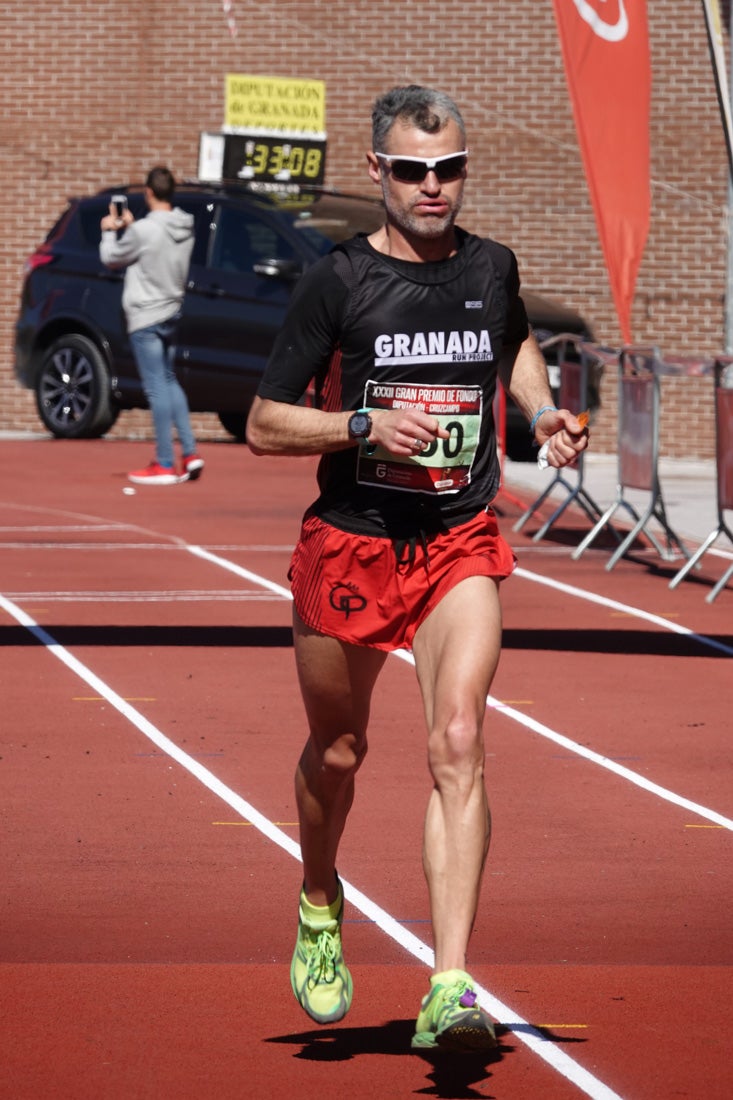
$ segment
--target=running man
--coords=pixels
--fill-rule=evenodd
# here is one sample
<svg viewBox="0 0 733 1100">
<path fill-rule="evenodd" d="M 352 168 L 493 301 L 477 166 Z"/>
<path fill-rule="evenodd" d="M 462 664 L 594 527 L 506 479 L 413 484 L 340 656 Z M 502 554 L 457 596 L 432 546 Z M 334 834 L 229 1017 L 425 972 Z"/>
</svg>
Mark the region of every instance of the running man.
<svg viewBox="0 0 733 1100">
<path fill-rule="evenodd" d="M 317 501 L 307 510 L 291 565 L 295 659 L 310 731 L 295 778 L 304 872 L 291 983 L 299 1003 L 314 1020 L 326 1024 L 343 1018 L 352 1000 L 352 980 L 341 950 L 343 894 L 336 868 L 339 843 L 354 796 L 355 777 L 366 751 L 372 689 L 390 650 L 411 648 L 424 705 L 431 786 L 424 828 L 423 863 L 428 886 L 436 966 L 420 1009 L 412 1047 L 486 1051 L 496 1044 L 492 1020 L 479 1006 L 466 959 L 490 837 L 490 817 L 484 781 L 483 718 L 502 643 L 499 583 L 515 568 L 514 554 L 499 533 L 491 506 L 500 478 L 492 404 L 498 377 L 524 413 L 538 445 L 548 443 L 548 463 L 559 468 L 587 447 L 587 435 L 571 412 L 554 408 L 545 362 L 527 323 L 515 257 L 508 248 L 457 227 L 469 162 L 463 118 L 454 102 L 441 92 L 414 85 L 392 89 L 374 103 L 368 173 L 383 195 L 387 218 L 381 229 L 338 246 L 302 276 L 267 367 L 246 427 L 250 447 L 256 455 L 320 455 Z M 316 408 L 298 404 L 314 376 L 319 400 Z"/>
</svg>

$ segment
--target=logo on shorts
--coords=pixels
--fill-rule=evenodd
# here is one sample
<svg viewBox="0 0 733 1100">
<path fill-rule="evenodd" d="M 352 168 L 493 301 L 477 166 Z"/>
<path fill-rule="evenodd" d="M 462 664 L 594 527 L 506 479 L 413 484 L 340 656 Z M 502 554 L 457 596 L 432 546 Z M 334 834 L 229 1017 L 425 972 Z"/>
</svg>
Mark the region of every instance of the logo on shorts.
<svg viewBox="0 0 733 1100">
<path fill-rule="evenodd" d="M 351 613 L 363 611 L 367 605 L 367 599 L 345 583 L 339 583 L 332 586 L 329 596 L 329 602 L 331 607 L 335 610 L 345 614 L 347 620 Z"/>
</svg>

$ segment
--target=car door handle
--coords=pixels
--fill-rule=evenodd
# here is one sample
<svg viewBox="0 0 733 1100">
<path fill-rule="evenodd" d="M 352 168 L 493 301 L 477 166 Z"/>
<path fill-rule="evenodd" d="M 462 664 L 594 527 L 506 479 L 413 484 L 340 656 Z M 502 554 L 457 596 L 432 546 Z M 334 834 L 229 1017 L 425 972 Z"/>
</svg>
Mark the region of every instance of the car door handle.
<svg viewBox="0 0 733 1100">
<path fill-rule="evenodd" d="M 209 297 L 224 297 L 227 291 L 219 285 L 215 283 L 203 286 L 190 281 L 187 286 L 187 290 Z"/>
</svg>

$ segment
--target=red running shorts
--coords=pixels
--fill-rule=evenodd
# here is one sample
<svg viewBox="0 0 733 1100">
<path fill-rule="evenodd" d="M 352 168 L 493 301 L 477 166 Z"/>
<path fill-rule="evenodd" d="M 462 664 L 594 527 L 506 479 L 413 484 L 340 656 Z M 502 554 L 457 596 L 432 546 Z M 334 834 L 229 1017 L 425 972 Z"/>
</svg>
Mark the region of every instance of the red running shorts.
<svg viewBox="0 0 733 1100">
<path fill-rule="evenodd" d="M 388 651 L 411 647 L 417 629 L 450 589 L 468 576 L 483 575 L 502 581 L 513 572 L 517 561 L 509 545 L 500 534 L 493 510 L 487 509 L 466 523 L 416 542 L 413 557 L 408 564 L 400 563 L 391 538 L 350 534 L 330 525 L 307 513 L 291 561 L 289 575 L 295 607 L 302 621 L 313 630 L 351 644 L 369 646 Z"/>
</svg>

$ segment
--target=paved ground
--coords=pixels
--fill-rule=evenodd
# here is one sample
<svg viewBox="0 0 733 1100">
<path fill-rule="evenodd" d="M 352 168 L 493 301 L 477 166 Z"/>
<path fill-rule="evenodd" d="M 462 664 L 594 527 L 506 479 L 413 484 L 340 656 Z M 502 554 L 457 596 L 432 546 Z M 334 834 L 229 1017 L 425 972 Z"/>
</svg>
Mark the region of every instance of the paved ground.
<svg viewBox="0 0 733 1100">
<path fill-rule="evenodd" d="M 715 461 L 702 460 L 660 459 L 659 476 L 663 501 L 669 524 L 680 537 L 700 542 L 717 526 L 717 498 Z M 618 483 L 618 464 L 616 455 L 597 455 L 590 452 L 585 459 L 583 487 L 603 511 L 616 499 Z M 539 495 L 552 481 L 555 472 L 550 470 L 541 471 L 532 462 L 514 462 L 507 458 L 505 465 L 505 483 L 510 490 L 512 486 L 532 489 Z M 642 513 L 649 501 L 649 493 L 630 489 L 626 498 Z M 566 494 L 559 485 L 551 494 L 551 500 L 560 505 Z M 730 544 L 721 538 L 718 548 L 733 550 Z M 628 513 L 621 509 L 619 519 L 629 520 Z M 567 474 L 568 481 L 575 485 L 575 474 Z"/>
</svg>

